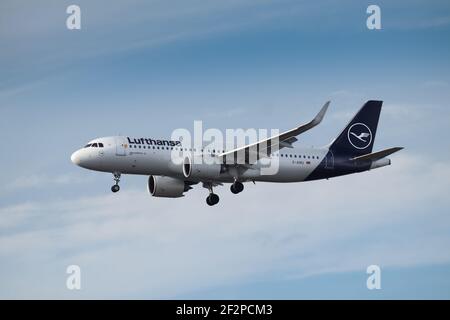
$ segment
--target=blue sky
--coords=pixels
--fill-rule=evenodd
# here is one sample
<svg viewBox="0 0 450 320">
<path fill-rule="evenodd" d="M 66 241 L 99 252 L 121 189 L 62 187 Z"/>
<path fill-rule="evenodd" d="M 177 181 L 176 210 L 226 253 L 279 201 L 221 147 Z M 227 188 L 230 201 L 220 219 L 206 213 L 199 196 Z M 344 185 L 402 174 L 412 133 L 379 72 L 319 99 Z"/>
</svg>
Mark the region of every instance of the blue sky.
<svg viewBox="0 0 450 320">
<path fill-rule="evenodd" d="M 450 178 L 448 128 L 450 124 L 450 42 L 450 4 L 446 1 L 321 1 L 174 1 L 127 1 L 127 5 L 98 1 L 76 1 L 82 12 L 82 30 L 69 32 L 65 26 L 67 1 L 3 1 L 0 5 L 0 123 L 2 142 L 3 183 L 0 187 L 0 297 L 5 298 L 350 298 L 450 298 L 450 226 L 448 193 Z M 211 208 L 204 204 L 206 190 L 197 187 L 180 200 L 152 199 L 146 192 L 146 177 L 123 177 L 120 194 L 110 193 L 111 175 L 82 170 L 70 163 L 70 154 L 93 137 L 121 134 L 140 136 L 168 137 L 175 128 L 193 128 L 193 120 L 201 120 L 208 128 L 273 128 L 284 130 L 310 119 L 327 99 L 333 102 L 321 126 L 303 135 L 298 145 L 325 145 L 340 132 L 355 111 L 368 99 L 385 100 L 374 148 L 402 146 L 406 149 L 392 157 L 393 166 L 363 174 L 316 182 L 284 185 L 263 184 L 250 185 L 236 198 L 226 187 L 217 190 L 221 197 L 220 206 Z M 70 291 L 65 288 L 66 266 L 78 263 L 82 270 L 82 291 Z M 382 269 L 382 290 L 369 292 L 365 287 L 367 265 L 378 264 Z M 366 8 L 371 3 L 381 7 L 382 31 L 369 31 L 366 27 Z"/>
</svg>

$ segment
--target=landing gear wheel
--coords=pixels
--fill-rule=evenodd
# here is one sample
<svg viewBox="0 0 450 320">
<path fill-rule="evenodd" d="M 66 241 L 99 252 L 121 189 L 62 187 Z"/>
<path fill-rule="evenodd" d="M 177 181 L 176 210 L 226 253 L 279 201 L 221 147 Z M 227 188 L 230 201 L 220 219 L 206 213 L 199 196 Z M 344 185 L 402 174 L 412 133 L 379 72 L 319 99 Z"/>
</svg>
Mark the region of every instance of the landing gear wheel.
<svg viewBox="0 0 450 320">
<path fill-rule="evenodd" d="M 114 184 L 111 188 L 111 191 L 114 193 L 118 192 L 120 189 L 119 185 L 121 174 L 120 172 L 113 172 L 113 179 L 115 182 L 115 186 Z"/>
<path fill-rule="evenodd" d="M 219 196 L 217 194 L 211 193 L 206 199 L 207 204 L 210 206 L 216 205 L 219 201 Z"/>
<path fill-rule="evenodd" d="M 231 185 L 230 189 L 233 194 L 237 194 L 243 191 L 244 187 L 244 185 L 240 182 L 237 181 L 235 182 Z"/>
</svg>

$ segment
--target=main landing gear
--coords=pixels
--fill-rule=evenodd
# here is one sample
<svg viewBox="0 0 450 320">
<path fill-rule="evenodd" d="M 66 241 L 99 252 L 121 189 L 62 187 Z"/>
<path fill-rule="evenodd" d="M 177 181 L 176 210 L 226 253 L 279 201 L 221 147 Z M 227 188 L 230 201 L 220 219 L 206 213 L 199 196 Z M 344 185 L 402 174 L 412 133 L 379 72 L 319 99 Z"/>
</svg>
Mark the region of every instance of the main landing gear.
<svg viewBox="0 0 450 320">
<path fill-rule="evenodd" d="M 213 192 L 212 184 L 209 184 L 205 187 L 207 187 L 209 191 L 209 195 L 208 196 L 206 199 L 206 203 L 210 206 L 216 205 L 219 201 L 219 196 Z"/>
<path fill-rule="evenodd" d="M 204 183 L 203 186 L 209 190 L 209 194 L 207 198 L 206 199 L 206 203 L 210 206 L 216 205 L 219 201 L 219 196 L 213 192 L 213 184 L 211 183 Z M 236 179 L 232 185 L 231 185 L 230 189 L 232 193 L 237 194 L 243 191 L 244 189 L 244 185 Z"/>
<path fill-rule="evenodd" d="M 217 194 L 211 193 L 210 194 L 206 199 L 207 204 L 210 206 L 216 205 L 219 201 L 219 196 Z"/>
<path fill-rule="evenodd" d="M 244 186 L 243 183 L 239 182 L 240 181 L 236 181 L 231 185 L 230 189 L 233 194 L 237 194 L 243 191 L 244 190 Z"/>
<path fill-rule="evenodd" d="M 115 184 L 111 187 L 111 191 L 114 193 L 118 192 L 120 189 L 119 185 L 121 174 L 120 172 L 113 172 L 113 178 L 115 182 Z"/>
</svg>

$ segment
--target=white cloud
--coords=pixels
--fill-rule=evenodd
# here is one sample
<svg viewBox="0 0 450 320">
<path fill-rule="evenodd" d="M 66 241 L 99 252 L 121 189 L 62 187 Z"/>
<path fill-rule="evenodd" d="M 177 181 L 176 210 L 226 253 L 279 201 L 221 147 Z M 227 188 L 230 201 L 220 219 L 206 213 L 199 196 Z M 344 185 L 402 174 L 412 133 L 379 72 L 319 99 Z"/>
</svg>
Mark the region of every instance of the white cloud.
<svg viewBox="0 0 450 320">
<path fill-rule="evenodd" d="M 90 58 L 101 55 L 109 55 L 126 51 L 159 46 L 176 41 L 208 36 L 250 27 L 273 20 L 300 13 L 299 7 L 289 1 L 286 6 L 274 6 L 270 0 L 217 1 L 192 0 L 188 2 L 179 0 L 171 1 L 147 1 L 133 0 L 134 4 L 124 7 L 121 3 L 81 1 L 79 5 L 82 13 L 82 31 L 67 31 L 65 24 L 65 7 L 57 3 L 51 3 L 35 5 L 28 3 L 10 2 L 6 10 L 0 10 L 0 14 L 7 11 L 7 15 L 2 16 L 4 28 L 0 28 L 0 35 L 9 45 L 8 50 L 2 53 L 13 61 L 17 61 L 17 55 L 30 54 L 24 50 L 16 50 L 20 43 L 26 42 L 26 48 L 32 52 L 37 51 L 41 53 L 36 58 L 55 63 L 70 63 L 75 59 Z M 82 34 L 81 38 L 74 38 L 75 32 Z M 9 32 L 14 29 L 14 33 Z"/>
<path fill-rule="evenodd" d="M 421 86 L 426 89 L 445 89 L 449 87 L 450 85 L 449 83 L 445 81 L 433 80 L 428 80 L 430 81 L 425 81 Z"/>
<path fill-rule="evenodd" d="M 427 19 L 423 19 L 418 21 L 410 22 L 410 28 L 414 28 L 423 29 L 429 28 L 444 27 L 449 25 L 450 23 L 450 16 L 438 16 Z"/>
<path fill-rule="evenodd" d="M 174 297 L 213 287 L 249 282 L 272 275 L 278 275 L 283 278 L 302 277 L 317 273 L 362 270 L 369 264 L 377 263 L 383 266 L 406 266 L 450 262 L 448 250 L 450 221 L 444 208 L 448 207 L 447 191 L 450 186 L 450 167 L 445 163 L 432 163 L 429 159 L 404 153 L 393 158 L 393 166 L 365 173 L 323 181 L 295 184 L 248 184 L 244 193 L 237 196 L 231 194 L 227 188 L 217 188 L 221 198 L 219 206 L 211 208 L 204 203 L 206 190 L 199 188 L 190 191 L 185 198 L 172 200 L 152 198 L 143 190 L 122 190 L 119 194 L 48 202 L 34 202 L 0 209 L 0 259 L 5 262 L 1 268 L 1 297 L 132 297 L 161 298 Z M 78 263 L 83 269 L 84 289 L 77 294 L 64 289 L 65 266 Z"/>
<path fill-rule="evenodd" d="M 31 188 L 35 188 L 40 187 L 44 185 L 48 186 L 55 185 L 66 185 L 76 183 L 85 183 L 87 182 L 86 178 L 81 178 L 74 174 L 64 174 L 52 176 L 47 175 L 43 174 L 30 174 L 32 175 L 20 176 L 13 181 L 8 185 L 6 185 L 6 189 L 9 191 L 13 190 Z"/>
</svg>

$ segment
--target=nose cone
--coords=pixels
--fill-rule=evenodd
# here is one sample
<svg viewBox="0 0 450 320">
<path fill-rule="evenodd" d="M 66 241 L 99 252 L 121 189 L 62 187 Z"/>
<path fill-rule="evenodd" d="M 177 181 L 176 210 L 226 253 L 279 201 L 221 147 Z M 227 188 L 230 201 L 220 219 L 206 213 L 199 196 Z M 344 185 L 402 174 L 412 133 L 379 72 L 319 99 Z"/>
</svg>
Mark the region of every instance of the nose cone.
<svg viewBox="0 0 450 320">
<path fill-rule="evenodd" d="M 78 150 L 76 151 L 71 155 L 71 159 L 72 163 L 73 163 L 79 166 L 81 163 L 81 158 L 80 151 Z"/>
</svg>

